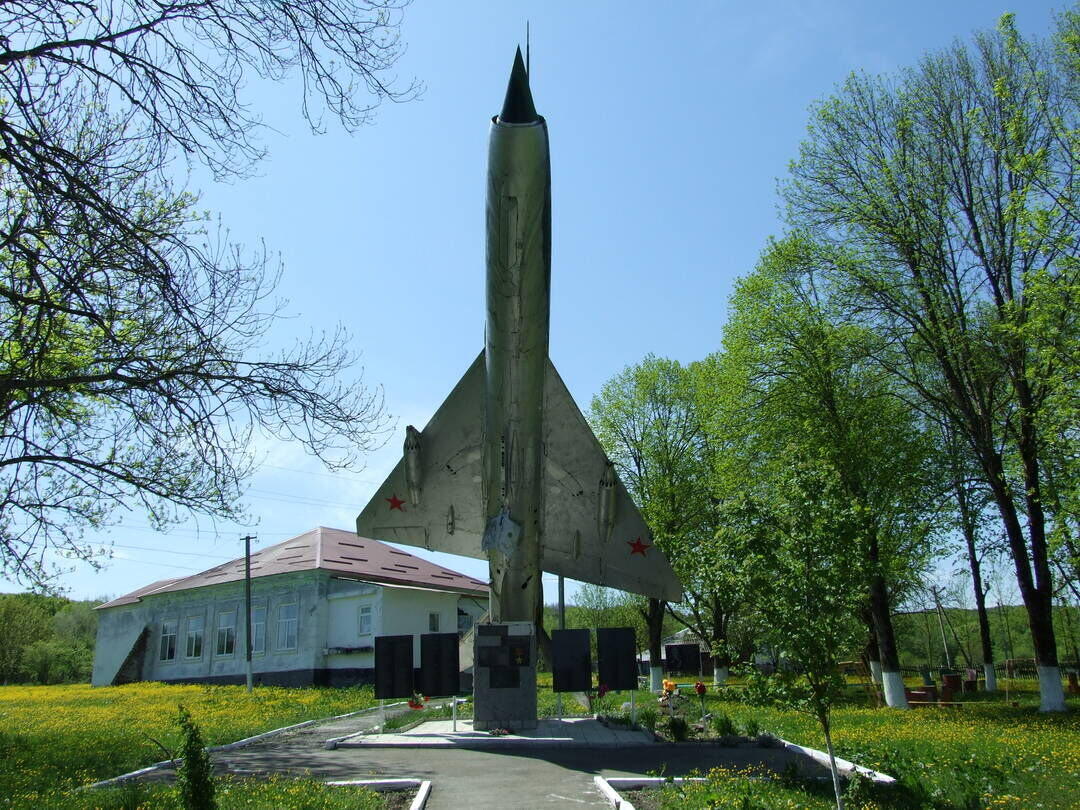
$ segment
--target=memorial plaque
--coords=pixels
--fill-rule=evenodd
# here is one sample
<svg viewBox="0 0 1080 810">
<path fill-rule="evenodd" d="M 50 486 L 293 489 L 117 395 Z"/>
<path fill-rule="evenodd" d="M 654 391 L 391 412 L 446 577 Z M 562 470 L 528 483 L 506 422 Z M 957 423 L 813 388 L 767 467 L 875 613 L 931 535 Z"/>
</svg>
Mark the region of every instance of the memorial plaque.
<svg viewBox="0 0 1080 810">
<path fill-rule="evenodd" d="M 411 635 L 375 637 L 375 697 L 379 699 L 405 698 L 414 695 L 413 676 L 413 639 Z"/>
<path fill-rule="evenodd" d="M 624 627 L 620 628 L 601 628 L 597 630 L 598 682 L 612 690 L 634 690 L 638 688 L 636 654 L 636 640 L 633 628 Z"/>
<path fill-rule="evenodd" d="M 449 696 L 458 694 L 460 690 L 459 657 L 459 639 L 457 633 L 433 633 L 421 635 L 420 691 L 426 696 Z"/>
<path fill-rule="evenodd" d="M 515 666 L 528 666 L 531 662 L 531 657 L 530 652 L 532 641 L 531 636 L 508 636 L 506 640 L 507 647 L 509 651 L 509 663 Z"/>
<path fill-rule="evenodd" d="M 676 645 L 665 645 L 666 672 L 700 673 L 701 665 L 701 659 L 700 648 L 698 644 L 680 644 Z"/>
<path fill-rule="evenodd" d="M 504 667 L 510 665 L 510 651 L 508 647 L 484 647 L 478 646 L 477 651 L 477 662 L 479 666 L 486 667 Z"/>
<path fill-rule="evenodd" d="M 490 668 L 490 679 L 489 684 L 492 689 L 516 689 L 520 688 L 521 681 L 520 676 L 520 668 L 517 666 L 499 666 Z"/>
<path fill-rule="evenodd" d="M 551 635 L 552 645 L 553 692 L 583 692 L 590 689 L 592 676 L 591 667 L 590 630 L 585 629 L 573 629 L 569 630 L 554 630 Z"/>
</svg>

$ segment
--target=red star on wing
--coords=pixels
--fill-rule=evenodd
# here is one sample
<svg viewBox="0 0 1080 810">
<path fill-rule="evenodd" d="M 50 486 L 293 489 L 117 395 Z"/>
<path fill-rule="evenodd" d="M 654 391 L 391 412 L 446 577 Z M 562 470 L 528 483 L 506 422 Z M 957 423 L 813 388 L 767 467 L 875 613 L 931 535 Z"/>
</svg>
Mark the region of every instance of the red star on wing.
<svg viewBox="0 0 1080 810">
<path fill-rule="evenodd" d="M 396 510 L 404 512 L 404 508 L 405 501 L 397 497 L 395 492 L 390 498 L 386 498 L 391 510 Z"/>
<path fill-rule="evenodd" d="M 634 542 L 627 541 L 627 545 L 631 546 L 631 555 L 638 554 L 642 556 L 646 556 L 646 550 L 651 547 L 651 545 L 644 543 L 639 536 Z"/>
</svg>

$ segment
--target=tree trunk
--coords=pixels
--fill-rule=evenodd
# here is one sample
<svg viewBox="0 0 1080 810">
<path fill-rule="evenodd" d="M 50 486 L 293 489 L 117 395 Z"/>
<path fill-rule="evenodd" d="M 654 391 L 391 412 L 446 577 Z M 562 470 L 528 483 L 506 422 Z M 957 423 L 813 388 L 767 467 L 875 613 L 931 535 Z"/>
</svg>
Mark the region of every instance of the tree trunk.
<svg viewBox="0 0 1080 810">
<path fill-rule="evenodd" d="M 977 552 L 975 516 L 972 512 L 966 490 L 959 483 L 956 487 L 956 493 L 960 514 L 962 530 L 965 538 L 976 605 L 984 671 L 986 675 L 986 691 L 996 691 L 996 679 L 993 667 L 994 660 L 989 621 L 981 573 L 981 566 Z"/>
<path fill-rule="evenodd" d="M 884 577 L 878 569 L 879 557 L 877 540 L 875 536 L 870 545 L 870 561 L 875 571 L 870 582 L 870 609 L 876 634 L 882 669 L 882 683 L 886 703 L 889 707 L 906 709 L 910 708 L 906 698 L 895 641 L 895 636 L 891 620 L 888 592 Z"/>
<path fill-rule="evenodd" d="M 871 679 L 876 684 L 880 685 L 882 681 L 882 673 L 881 660 L 876 631 L 872 614 L 867 607 L 863 617 L 868 629 L 868 638 L 865 650 L 865 656 Z"/>
<path fill-rule="evenodd" d="M 1040 683 L 1040 712 L 1065 711 L 1064 689 L 1061 682 L 1052 617 L 1052 596 L 1042 509 L 1038 501 L 1038 490 L 1026 496 L 1029 509 L 1035 509 L 1035 514 L 1028 514 L 1031 556 L 1016 506 L 1007 487 L 1003 462 L 998 452 L 983 453 L 983 460 L 994 500 L 1002 519 L 1014 565 L 1017 582 L 1026 611 L 1033 642 Z M 1029 463 L 1025 459 L 1025 480 L 1030 476 Z"/>
<path fill-rule="evenodd" d="M 661 664 L 662 658 L 662 633 L 665 602 L 655 599 L 649 599 L 647 612 L 645 617 L 648 630 L 650 661 L 650 690 L 659 691 L 662 687 L 663 668 Z"/>
<path fill-rule="evenodd" d="M 729 673 L 730 657 L 728 650 L 727 635 L 728 616 L 721 607 L 719 598 L 715 598 L 711 606 L 712 620 L 711 647 L 710 651 L 713 662 L 713 681 L 715 685 L 721 685 L 726 682 Z"/>
<path fill-rule="evenodd" d="M 839 774 L 835 759 L 835 755 L 831 737 L 830 724 L 828 714 L 819 714 L 818 718 L 823 730 L 828 755 L 836 802 L 837 810 L 844 810 L 844 804 L 843 800 Z"/>
</svg>

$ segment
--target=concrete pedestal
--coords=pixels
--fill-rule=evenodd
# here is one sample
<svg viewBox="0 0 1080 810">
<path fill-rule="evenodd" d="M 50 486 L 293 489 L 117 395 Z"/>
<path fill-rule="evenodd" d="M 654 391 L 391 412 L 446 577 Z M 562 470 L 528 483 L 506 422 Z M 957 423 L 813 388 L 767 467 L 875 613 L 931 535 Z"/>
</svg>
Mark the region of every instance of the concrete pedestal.
<svg viewBox="0 0 1080 810">
<path fill-rule="evenodd" d="M 474 698 L 474 728 L 480 730 L 506 729 L 511 731 L 537 728 L 536 662 L 537 652 L 535 629 L 532 622 L 505 622 L 478 626 L 475 633 L 473 694 Z"/>
</svg>

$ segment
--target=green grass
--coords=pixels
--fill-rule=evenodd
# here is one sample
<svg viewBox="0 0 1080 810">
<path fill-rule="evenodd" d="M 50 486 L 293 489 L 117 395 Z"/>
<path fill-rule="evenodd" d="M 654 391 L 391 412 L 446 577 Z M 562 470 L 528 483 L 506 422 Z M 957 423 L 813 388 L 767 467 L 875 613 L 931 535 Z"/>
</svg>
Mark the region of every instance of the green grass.
<svg viewBox="0 0 1080 810">
<path fill-rule="evenodd" d="M 143 683 L 126 686 L 93 689 L 85 685 L 34 687 L 0 687 L 0 807 L 44 808 L 69 806 L 62 797 L 73 788 L 128 772 L 164 759 L 178 747 L 177 707 L 185 705 L 198 723 L 207 746 L 221 744 L 294 723 L 346 713 L 375 705 L 372 689 L 303 689 L 259 688 L 250 696 L 239 686 L 190 686 Z"/>
<path fill-rule="evenodd" d="M 270 810 L 385 810 L 389 806 L 408 807 L 407 796 L 381 795 L 369 789 L 356 787 L 331 787 L 314 780 L 271 777 L 265 780 L 225 778 L 217 780 L 215 797 L 219 810 L 250 810 L 255 807 Z M 118 787 L 88 791 L 71 790 L 55 796 L 59 803 L 55 805 L 70 810 L 134 810 L 140 808 L 159 810 L 183 810 L 177 792 L 171 785 L 132 783 Z"/>
<path fill-rule="evenodd" d="M 1062 715 L 1039 714 L 1037 694 L 1030 686 L 1018 692 L 1013 684 L 1009 697 L 1021 705 L 1009 706 L 1002 697 L 972 696 L 959 708 L 930 708 L 907 711 L 871 708 L 857 699 L 834 710 L 833 738 L 839 756 L 898 778 L 899 786 L 878 790 L 863 782 L 852 786 L 849 806 L 895 810 L 975 810 L 983 808 L 1040 808 L 1065 810 L 1080 807 L 1080 700 L 1070 698 L 1070 712 Z M 825 808 L 833 806 L 830 785 L 774 779 L 747 780 L 744 775 L 720 770 L 709 775 L 709 783 L 669 788 L 647 798 L 631 799 L 640 808 L 743 807 L 788 807 Z M 815 720 L 798 712 L 747 705 L 732 698 L 736 689 L 724 689 L 721 696 L 709 695 L 708 708 L 715 715 L 724 714 L 741 730 L 756 724 L 761 731 L 823 751 L 824 739 Z"/>
</svg>

